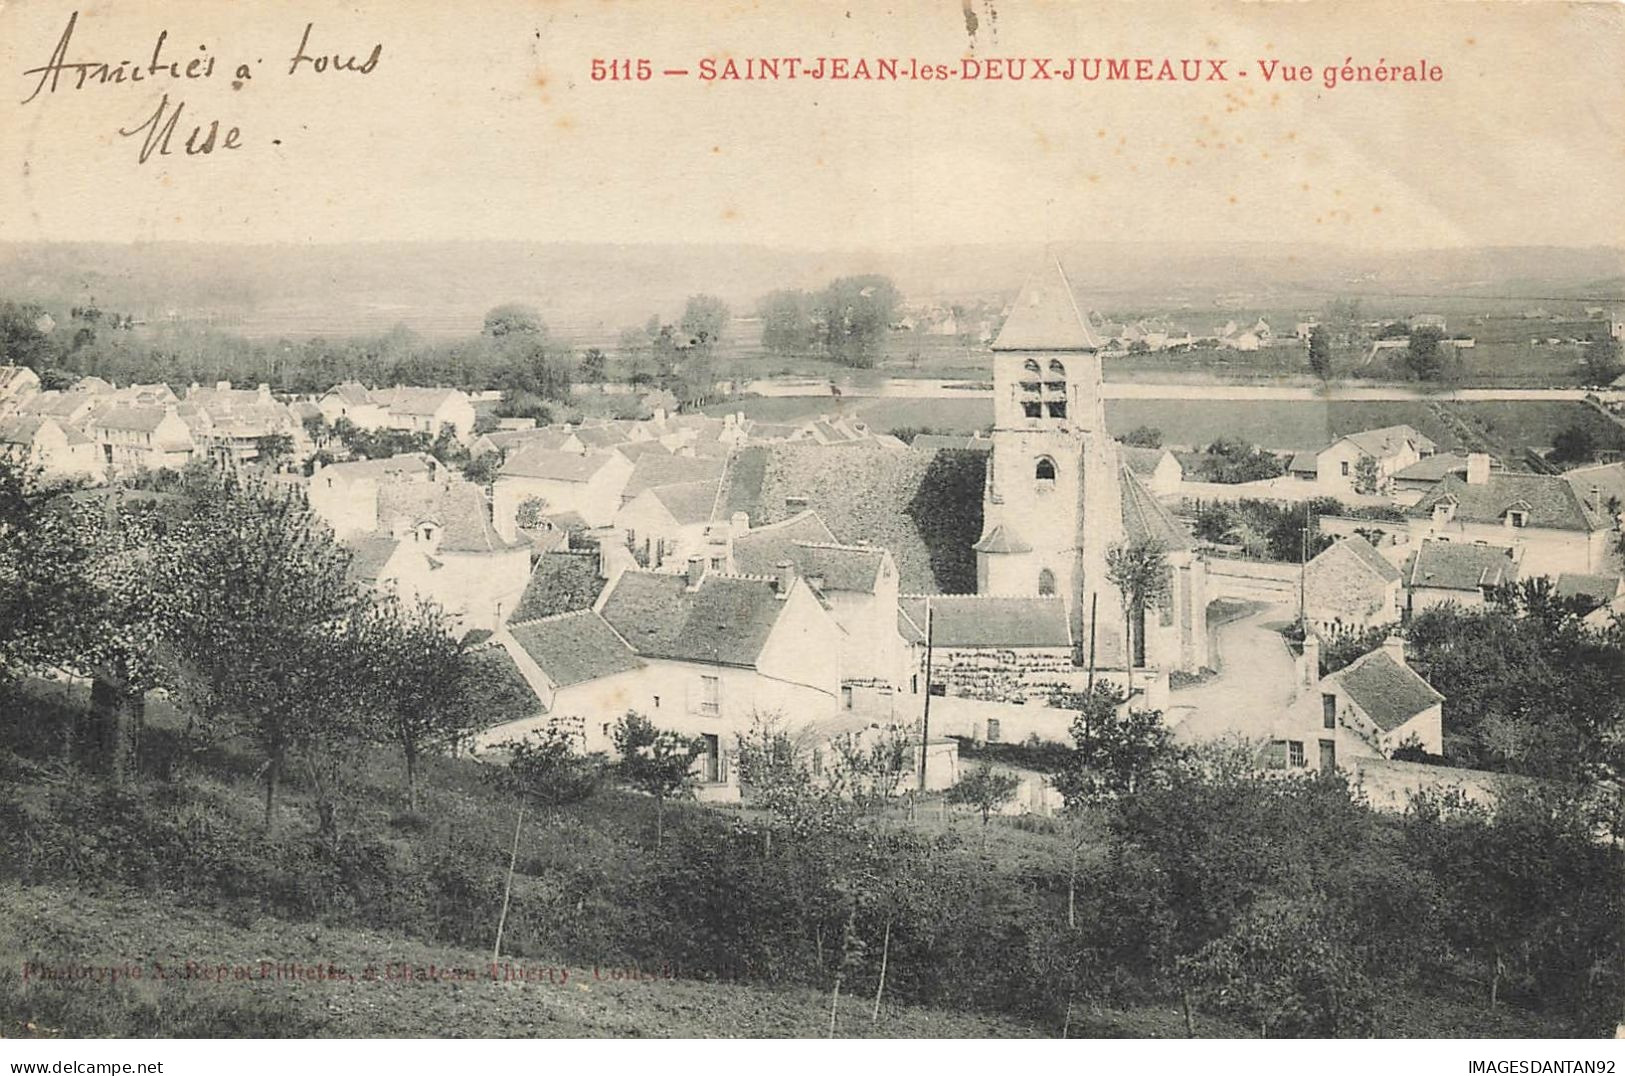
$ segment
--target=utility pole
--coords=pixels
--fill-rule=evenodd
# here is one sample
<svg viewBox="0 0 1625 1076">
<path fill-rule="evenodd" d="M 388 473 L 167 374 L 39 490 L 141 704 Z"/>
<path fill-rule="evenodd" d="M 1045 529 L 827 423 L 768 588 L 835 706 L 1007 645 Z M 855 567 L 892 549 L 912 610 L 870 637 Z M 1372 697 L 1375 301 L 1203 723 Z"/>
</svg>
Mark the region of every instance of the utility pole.
<svg viewBox="0 0 1625 1076">
<path fill-rule="evenodd" d="M 1096 659 L 1096 633 L 1098 598 L 1098 593 L 1091 593 L 1091 603 L 1089 633 L 1089 649 L 1087 691 L 1092 695 L 1094 686 Z"/>
<path fill-rule="evenodd" d="M 1310 508 L 1308 502 L 1305 502 L 1305 516 L 1304 525 L 1301 530 L 1300 560 L 1299 615 L 1301 628 L 1307 632 L 1306 601 L 1306 578 L 1309 544 L 1310 522 Z"/>
<path fill-rule="evenodd" d="M 932 693 L 933 621 L 933 612 L 930 599 L 927 598 L 926 649 L 925 674 L 925 694 L 922 721 L 918 782 L 919 792 L 923 793 L 926 789 L 930 701 Z"/>
</svg>

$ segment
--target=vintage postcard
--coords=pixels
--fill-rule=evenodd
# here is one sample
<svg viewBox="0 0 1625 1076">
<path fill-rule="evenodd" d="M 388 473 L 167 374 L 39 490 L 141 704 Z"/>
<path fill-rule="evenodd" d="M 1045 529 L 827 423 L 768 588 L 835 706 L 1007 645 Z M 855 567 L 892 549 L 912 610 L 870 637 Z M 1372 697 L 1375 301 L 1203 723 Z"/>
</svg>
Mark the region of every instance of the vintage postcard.
<svg viewBox="0 0 1625 1076">
<path fill-rule="evenodd" d="M 905 0 L 894 5 L 700 0 L 6 2 L 0 5 L 0 970 L 0 1056 L 17 1072 L 163 1072 L 163 1063 L 296 1065 L 298 1042 L 242 1059 L 184 1039 L 1123 1039 L 1099 1063 L 1365 1069 L 1423 1055 L 1446 1071 L 1613 1073 L 1625 998 L 1625 7 L 1617 3 Z M 322 1065 L 536 1064 L 498 1043 L 454 1056 L 430 1042 Z M 1009 1061 L 982 1046 L 873 1056 L 964 1067 Z M 1311 1057 L 1259 1039 L 1388 1040 Z"/>
</svg>

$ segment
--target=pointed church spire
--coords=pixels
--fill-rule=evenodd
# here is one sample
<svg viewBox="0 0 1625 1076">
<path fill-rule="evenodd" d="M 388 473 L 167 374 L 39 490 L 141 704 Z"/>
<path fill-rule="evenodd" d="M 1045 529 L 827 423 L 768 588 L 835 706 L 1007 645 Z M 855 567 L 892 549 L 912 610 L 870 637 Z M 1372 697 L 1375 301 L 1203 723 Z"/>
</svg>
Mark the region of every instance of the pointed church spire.
<svg viewBox="0 0 1625 1076">
<path fill-rule="evenodd" d="M 1043 264 L 1029 277 L 1015 300 L 1010 314 L 992 345 L 993 351 L 1097 351 L 1104 345 L 1083 312 L 1078 307 L 1068 279 L 1059 259 L 1052 250 L 1046 250 Z"/>
</svg>

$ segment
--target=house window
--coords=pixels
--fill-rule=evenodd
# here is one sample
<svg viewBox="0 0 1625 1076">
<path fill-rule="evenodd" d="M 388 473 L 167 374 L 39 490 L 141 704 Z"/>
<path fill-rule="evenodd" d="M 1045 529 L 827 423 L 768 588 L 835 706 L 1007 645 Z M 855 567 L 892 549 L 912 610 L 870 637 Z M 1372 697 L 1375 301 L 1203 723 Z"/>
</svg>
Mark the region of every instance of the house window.
<svg viewBox="0 0 1625 1076">
<path fill-rule="evenodd" d="M 1035 478 L 1038 489 L 1042 491 L 1053 489 L 1056 481 L 1056 466 L 1053 460 L 1048 457 L 1039 457 L 1035 467 Z"/>
<path fill-rule="evenodd" d="M 1330 771 L 1336 769 L 1336 758 L 1335 741 L 1322 739 L 1319 743 L 1319 766 L 1322 771 Z"/>
<path fill-rule="evenodd" d="M 843 685 L 841 688 L 841 700 L 843 709 L 850 710 L 853 708 L 853 690 L 851 686 Z"/>
<path fill-rule="evenodd" d="M 1322 708 L 1323 728 L 1332 729 L 1336 728 L 1336 695 L 1329 693 L 1322 693 Z"/>
<path fill-rule="evenodd" d="M 1508 519 L 1511 526 L 1517 528 L 1525 527 L 1527 522 L 1527 515 L 1524 511 L 1518 510 L 1513 510 L 1508 513 Z"/>
<path fill-rule="evenodd" d="M 1288 741 L 1288 763 L 1291 768 L 1302 768 L 1306 766 L 1305 744 L 1301 741 Z"/>
<path fill-rule="evenodd" d="M 720 678 L 716 676 L 701 676 L 701 691 L 700 712 L 709 715 L 717 715 L 720 711 Z"/>
<path fill-rule="evenodd" d="M 653 698 L 653 709 L 659 709 L 661 704 L 661 700 L 659 695 L 655 695 Z"/>
<path fill-rule="evenodd" d="M 1000 742 L 1001 730 L 999 719 L 989 718 L 987 725 L 987 734 L 986 738 L 988 743 L 996 743 Z"/>
<path fill-rule="evenodd" d="M 1038 577 L 1038 593 L 1041 597 L 1055 594 L 1055 578 L 1053 572 L 1046 568 L 1041 570 Z"/>
<path fill-rule="evenodd" d="M 1350 461 L 1342 461 L 1340 464 L 1340 474 L 1345 477 L 1350 476 L 1351 472 Z"/>
</svg>

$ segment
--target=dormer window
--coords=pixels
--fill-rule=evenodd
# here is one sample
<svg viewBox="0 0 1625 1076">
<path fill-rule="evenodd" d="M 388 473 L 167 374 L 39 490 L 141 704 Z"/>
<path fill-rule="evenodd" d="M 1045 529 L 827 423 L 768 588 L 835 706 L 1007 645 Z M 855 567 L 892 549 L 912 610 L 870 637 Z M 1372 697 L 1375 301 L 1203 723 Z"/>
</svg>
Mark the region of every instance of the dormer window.
<svg viewBox="0 0 1625 1076">
<path fill-rule="evenodd" d="M 1438 524 L 1448 523 L 1453 517 L 1455 505 L 1454 501 L 1445 500 L 1435 504 L 1432 510 L 1433 523 Z"/>
<path fill-rule="evenodd" d="M 1035 468 L 1035 483 L 1039 492 L 1046 492 L 1054 489 L 1056 479 L 1056 467 L 1054 461 L 1047 456 L 1038 458 Z"/>
<path fill-rule="evenodd" d="M 1515 528 L 1524 528 L 1527 524 L 1527 514 L 1524 510 L 1514 509 L 1508 511 L 1507 516 L 1508 523 Z"/>
</svg>

